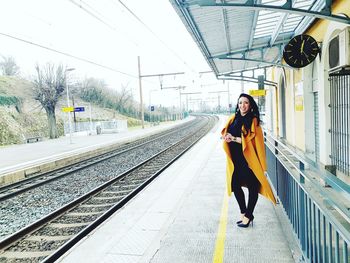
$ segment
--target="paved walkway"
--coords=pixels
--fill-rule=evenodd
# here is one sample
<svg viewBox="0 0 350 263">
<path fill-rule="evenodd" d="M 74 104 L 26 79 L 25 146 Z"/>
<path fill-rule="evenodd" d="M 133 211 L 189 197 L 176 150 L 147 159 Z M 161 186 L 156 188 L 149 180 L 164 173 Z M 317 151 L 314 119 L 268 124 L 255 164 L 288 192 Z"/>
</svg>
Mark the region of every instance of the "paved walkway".
<svg viewBox="0 0 350 263">
<path fill-rule="evenodd" d="M 88 262 L 112 262 L 125 263 L 129 262 L 176 263 L 232 262 L 267 263 L 276 262 L 290 263 L 295 262 L 282 226 L 277 215 L 282 209 L 278 206 L 273 206 L 271 202 L 260 196 L 255 213 L 254 227 L 243 229 L 236 226 L 235 222 L 239 216 L 238 206 L 234 198 L 227 199 L 225 187 L 225 157 L 222 149 L 219 131 L 224 122 L 223 119 L 215 131 L 206 136 L 188 152 L 165 171 L 136 197 L 106 222 L 80 242 L 58 261 L 67 263 Z"/>
</svg>

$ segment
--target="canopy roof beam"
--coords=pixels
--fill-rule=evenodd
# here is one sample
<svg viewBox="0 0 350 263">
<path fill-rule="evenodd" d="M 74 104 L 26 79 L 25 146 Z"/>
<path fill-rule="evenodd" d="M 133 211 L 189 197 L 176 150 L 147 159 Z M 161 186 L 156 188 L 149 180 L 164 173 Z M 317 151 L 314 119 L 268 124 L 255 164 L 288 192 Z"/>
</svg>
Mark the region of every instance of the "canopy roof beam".
<svg viewBox="0 0 350 263">
<path fill-rule="evenodd" d="M 256 78 L 249 77 L 243 76 L 235 76 L 225 75 L 221 75 L 217 77 L 219 78 L 217 79 L 222 80 L 234 80 L 248 82 L 254 83 L 258 83 L 258 79 Z M 271 86 L 277 86 L 277 83 L 270 81 L 266 81 L 265 79 L 264 84 L 264 85 Z"/>
<path fill-rule="evenodd" d="M 230 37 L 228 25 L 227 20 L 227 10 L 222 10 L 222 15 L 224 28 L 226 44 L 226 51 L 229 52 L 231 51 Z M 231 62 L 231 66 L 232 68 L 232 64 Z"/>
<path fill-rule="evenodd" d="M 203 38 L 197 26 L 194 21 L 193 17 L 192 16 L 186 7 L 182 7 L 180 11 L 188 26 L 194 34 L 193 38 L 194 37 L 197 43 L 200 47 L 202 52 L 203 53 L 205 58 L 209 58 L 211 55 L 209 49 L 205 43 L 203 42 Z M 218 73 L 218 70 L 215 64 L 212 60 L 207 59 L 208 63 L 214 72 Z M 176 5 L 182 6 L 183 4 L 180 0 L 176 0 L 174 1 L 178 4 Z"/>
<path fill-rule="evenodd" d="M 321 10 L 320 12 L 324 14 L 329 15 L 331 14 L 331 8 L 332 0 L 316 0 L 314 4 L 312 5 L 310 10 L 314 11 L 317 10 Z M 305 17 L 298 26 L 295 30 L 295 35 L 297 35 L 303 33 L 306 29 L 312 22 L 315 18 L 316 17 Z"/>
<path fill-rule="evenodd" d="M 257 81 L 260 79 L 255 77 L 255 73 L 253 69 L 252 74 L 253 72 L 253 76 L 249 76 L 243 75 L 243 72 L 239 72 L 228 74 L 221 75 L 221 76 L 232 77 L 240 77 L 246 79 L 250 79 L 256 81 Z M 273 81 L 267 80 L 266 77 L 266 67 L 264 70 L 264 75 L 263 73 L 264 79 L 264 83 L 266 84 L 277 85 L 277 83 Z"/>
<path fill-rule="evenodd" d="M 239 3 L 216 3 L 215 0 L 197 0 L 190 2 L 186 3 L 182 3 L 182 5 L 198 5 L 204 8 L 215 8 L 236 9 L 256 10 L 260 11 L 261 10 L 278 12 L 290 14 L 293 14 L 312 17 L 329 20 L 346 24 L 350 24 L 350 18 L 342 16 L 336 15 L 331 15 L 330 4 L 331 0 L 321 0 L 326 2 L 326 6 L 322 11 L 305 10 L 297 8 L 292 7 L 289 0 L 288 0 L 286 4 L 282 6 L 277 6 L 254 3 L 252 0 L 250 0 L 243 4 Z"/>
<path fill-rule="evenodd" d="M 267 68 L 271 68 L 273 66 L 269 65 L 268 66 L 258 67 L 251 68 L 249 69 L 239 70 L 228 72 L 223 73 L 218 76 L 226 75 L 224 76 L 228 75 L 235 76 L 238 76 L 236 75 L 240 76 L 247 72 L 251 72 L 253 77 L 255 76 L 255 71 L 257 70 L 261 70 L 263 69 L 265 73 Z"/>
<path fill-rule="evenodd" d="M 240 58 L 224 57 L 217 57 L 218 59 L 231 60 L 244 61 L 249 62 L 253 62 L 261 64 L 277 66 L 282 67 L 291 68 L 290 66 L 281 64 L 282 63 L 277 63 L 263 60 L 251 59 L 246 58 L 244 57 Z"/>
<path fill-rule="evenodd" d="M 254 37 L 255 32 L 257 24 L 258 16 L 259 12 L 258 11 L 254 11 L 253 25 L 253 27 L 251 29 L 249 41 L 248 46 L 248 50 L 252 48 Z M 257 0 L 257 3 L 261 3 L 261 0 Z M 246 63 L 244 63 L 244 68 L 246 67 Z"/>
<path fill-rule="evenodd" d="M 274 44 L 284 24 L 288 17 L 288 13 L 283 13 L 285 14 L 281 14 L 281 15 L 273 32 L 269 43 L 270 46 Z"/>
<path fill-rule="evenodd" d="M 219 54 L 211 56 L 211 58 L 215 58 L 228 57 L 233 56 L 239 54 L 245 54 L 252 51 L 260 50 L 267 47 L 264 45 L 260 45 L 262 46 L 255 46 L 257 47 L 243 49 L 237 50 L 236 51 L 223 54 Z M 282 47 L 290 40 L 288 39 L 287 39 L 283 41 L 285 42 L 280 42 L 273 44 L 275 45 L 268 46 L 269 48 L 274 47 L 278 47 L 279 49 L 282 45 Z"/>
</svg>

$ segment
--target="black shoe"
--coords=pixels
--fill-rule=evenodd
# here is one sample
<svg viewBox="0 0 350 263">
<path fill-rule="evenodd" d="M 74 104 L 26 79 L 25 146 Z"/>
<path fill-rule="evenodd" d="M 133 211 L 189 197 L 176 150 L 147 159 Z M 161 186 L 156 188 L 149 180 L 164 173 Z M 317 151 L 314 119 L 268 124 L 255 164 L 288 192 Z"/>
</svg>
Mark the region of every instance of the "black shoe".
<svg viewBox="0 0 350 263">
<path fill-rule="evenodd" d="M 242 220 L 240 220 L 235 223 L 238 224 L 242 223 Z M 244 213 L 243 216 L 244 218 Z M 242 217 L 242 214 L 241 215 Z"/>
<path fill-rule="evenodd" d="M 246 224 L 241 223 L 236 226 L 240 227 L 245 228 L 249 227 L 250 223 L 252 223 L 252 228 L 253 226 L 253 219 L 249 219 L 248 223 Z"/>
</svg>

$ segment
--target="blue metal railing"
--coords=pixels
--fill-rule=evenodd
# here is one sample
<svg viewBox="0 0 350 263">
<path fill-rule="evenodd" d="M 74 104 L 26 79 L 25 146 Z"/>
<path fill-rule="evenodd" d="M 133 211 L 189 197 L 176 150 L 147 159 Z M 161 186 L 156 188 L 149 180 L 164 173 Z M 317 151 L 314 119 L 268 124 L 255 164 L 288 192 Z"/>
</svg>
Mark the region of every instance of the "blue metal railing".
<svg viewBox="0 0 350 263">
<path fill-rule="evenodd" d="M 299 241 L 299 245 L 307 262 L 320 263 L 341 263 L 350 263 L 350 257 L 349 248 L 350 246 L 350 219 L 348 207 L 328 193 L 327 189 L 316 183 L 305 170 L 306 163 L 295 155 L 291 158 L 292 152 L 286 152 L 287 147 L 276 139 L 269 136 L 265 136 L 266 151 L 268 166 L 268 172 L 269 178 L 294 230 L 295 234 Z"/>
</svg>

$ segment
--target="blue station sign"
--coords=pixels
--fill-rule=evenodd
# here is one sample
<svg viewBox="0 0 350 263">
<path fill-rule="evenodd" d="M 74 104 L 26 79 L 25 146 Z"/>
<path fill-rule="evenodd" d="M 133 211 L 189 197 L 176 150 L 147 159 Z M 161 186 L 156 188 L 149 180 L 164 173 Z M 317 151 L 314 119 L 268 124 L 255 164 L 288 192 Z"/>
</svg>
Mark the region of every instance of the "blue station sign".
<svg viewBox="0 0 350 263">
<path fill-rule="evenodd" d="M 74 112 L 81 112 L 85 111 L 85 108 L 83 107 L 74 107 Z"/>
</svg>

